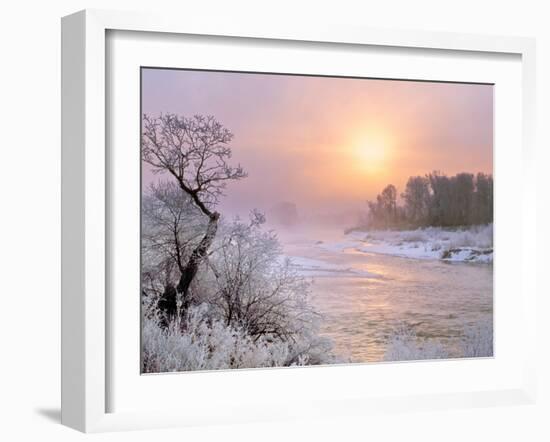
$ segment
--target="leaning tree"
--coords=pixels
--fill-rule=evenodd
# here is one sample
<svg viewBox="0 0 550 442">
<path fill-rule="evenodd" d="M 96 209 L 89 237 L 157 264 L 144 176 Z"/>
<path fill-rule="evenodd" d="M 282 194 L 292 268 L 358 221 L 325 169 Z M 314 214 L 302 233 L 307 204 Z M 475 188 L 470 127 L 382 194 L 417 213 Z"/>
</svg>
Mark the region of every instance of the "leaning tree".
<svg viewBox="0 0 550 442">
<path fill-rule="evenodd" d="M 206 257 L 216 235 L 220 215 L 216 208 L 228 181 L 244 178 L 246 174 L 240 165 L 232 166 L 228 162 L 233 154 L 229 145 L 234 135 L 213 117 L 197 115 L 189 118 L 173 114 L 161 114 L 157 119 L 145 114 L 143 118 L 141 148 L 143 161 L 150 165 L 153 173 L 168 173 L 173 177 L 179 188 L 208 220 L 204 233 L 192 250 L 186 262 L 180 266 L 180 278 L 176 288 L 182 299 L 182 313 L 186 310 L 189 304 L 189 290 L 202 262 Z"/>
</svg>

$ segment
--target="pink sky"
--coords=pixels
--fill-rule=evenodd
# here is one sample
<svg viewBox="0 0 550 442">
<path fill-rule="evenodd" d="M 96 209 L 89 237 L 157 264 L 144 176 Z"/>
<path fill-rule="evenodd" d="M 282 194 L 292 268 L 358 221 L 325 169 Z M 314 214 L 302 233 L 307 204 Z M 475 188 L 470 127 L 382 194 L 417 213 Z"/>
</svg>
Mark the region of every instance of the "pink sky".
<svg viewBox="0 0 550 442">
<path fill-rule="evenodd" d="M 221 208 L 233 212 L 245 212 L 254 207 L 265 210 L 280 201 L 293 201 L 299 208 L 316 211 L 364 208 L 365 200 L 374 198 L 386 184 L 393 183 L 401 193 L 408 177 L 438 170 L 448 174 L 460 172 L 493 172 L 493 87 L 489 85 L 457 84 L 425 82 L 190 71 L 180 70 L 142 69 L 142 112 L 155 116 L 167 112 L 190 116 L 196 114 L 212 115 L 234 133 L 233 160 L 240 163 L 249 174 L 247 178 L 229 187 Z M 153 177 L 145 170 L 144 179 L 149 182 Z"/>
</svg>

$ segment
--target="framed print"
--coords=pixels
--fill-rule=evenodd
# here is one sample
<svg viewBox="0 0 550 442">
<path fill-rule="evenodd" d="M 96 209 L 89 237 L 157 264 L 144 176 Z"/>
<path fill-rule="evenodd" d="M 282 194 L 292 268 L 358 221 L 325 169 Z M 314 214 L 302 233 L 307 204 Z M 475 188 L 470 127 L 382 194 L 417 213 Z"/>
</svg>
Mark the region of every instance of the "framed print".
<svg viewBox="0 0 550 442">
<path fill-rule="evenodd" d="M 493 357 L 493 85 L 221 71 L 188 70 L 141 67 L 142 141 L 141 217 L 142 373 L 322 365 L 391 361 Z M 462 172 L 447 176 L 442 169 Z"/>
<path fill-rule="evenodd" d="M 168 18 L 87 10 L 63 19 L 63 388 L 62 421 L 82 431 L 237 422 L 401 410 L 530 402 L 534 393 L 533 341 L 536 292 L 533 275 L 535 217 L 531 177 L 534 80 L 533 42 L 528 39 L 347 29 L 295 29 L 229 25 L 216 29 L 200 21 L 182 25 Z M 505 201 L 521 201 L 522 211 Z"/>
</svg>

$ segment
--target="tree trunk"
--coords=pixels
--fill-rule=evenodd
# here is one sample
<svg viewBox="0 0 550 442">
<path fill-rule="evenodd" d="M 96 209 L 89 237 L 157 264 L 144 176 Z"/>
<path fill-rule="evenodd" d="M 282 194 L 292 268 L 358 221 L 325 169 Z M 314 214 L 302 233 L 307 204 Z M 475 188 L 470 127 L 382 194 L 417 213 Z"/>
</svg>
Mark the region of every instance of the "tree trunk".
<svg viewBox="0 0 550 442">
<path fill-rule="evenodd" d="M 183 316 L 188 310 L 190 303 L 190 299 L 189 288 L 197 273 L 201 263 L 206 256 L 210 247 L 212 244 L 218 228 L 219 213 L 215 212 L 209 217 L 209 220 L 205 235 L 194 250 L 193 250 L 187 263 L 183 269 L 179 282 L 177 286 L 177 291 L 181 294 L 182 302 L 182 307 L 179 313 Z"/>
<path fill-rule="evenodd" d="M 173 321 L 176 316 L 177 310 L 177 297 L 176 290 L 172 284 L 166 284 L 164 291 L 157 303 L 157 307 L 160 313 L 159 326 L 164 329 L 168 327 L 171 322 Z"/>
</svg>

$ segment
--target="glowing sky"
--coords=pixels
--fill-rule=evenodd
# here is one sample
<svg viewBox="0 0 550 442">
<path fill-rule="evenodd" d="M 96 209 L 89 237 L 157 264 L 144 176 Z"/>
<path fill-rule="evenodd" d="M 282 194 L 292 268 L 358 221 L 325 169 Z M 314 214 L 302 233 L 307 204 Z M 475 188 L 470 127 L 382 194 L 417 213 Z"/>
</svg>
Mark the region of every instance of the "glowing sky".
<svg viewBox="0 0 550 442">
<path fill-rule="evenodd" d="M 246 211 L 254 206 L 264 210 L 280 201 L 292 201 L 300 207 L 317 210 L 330 207 L 340 210 L 363 207 L 366 199 L 373 199 L 386 184 L 393 183 L 401 193 L 408 177 L 438 170 L 448 174 L 460 172 L 492 172 L 493 132 L 493 86 L 487 85 L 457 84 L 403 81 L 189 71 L 179 70 L 143 69 L 142 74 L 142 111 L 152 115 L 168 112 L 189 116 L 196 114 L 212 115 L 233 132 L 233 160 L 240 163 L 249 174 L 247 178 L 229 187 L 223 205 L 227 210 Z M 146 169 L 143 176 L 146 182 L 153 179 Z"/>
</svg>

